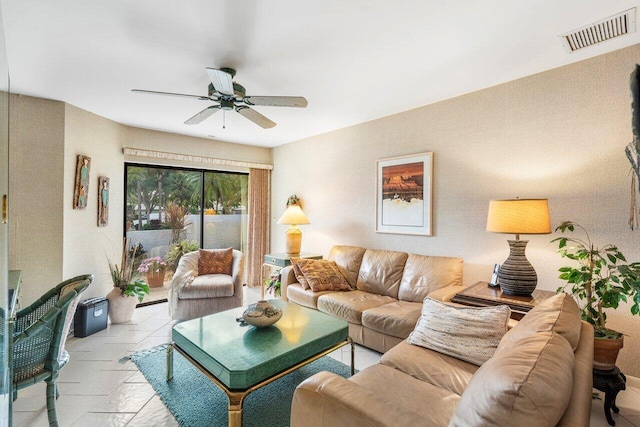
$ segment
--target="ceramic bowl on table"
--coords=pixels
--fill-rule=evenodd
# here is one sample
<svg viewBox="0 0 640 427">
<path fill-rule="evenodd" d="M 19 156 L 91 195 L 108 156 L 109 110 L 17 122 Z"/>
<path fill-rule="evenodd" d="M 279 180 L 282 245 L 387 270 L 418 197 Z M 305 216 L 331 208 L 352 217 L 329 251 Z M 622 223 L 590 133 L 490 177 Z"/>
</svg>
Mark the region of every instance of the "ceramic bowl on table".
<svg viewBox="0 0 640 427">
<path fill-rule="evenodd" d="M 269 327 L 277 322 L 282 316 L 282 310 L 272 305 L 267 300 L 260 300 L 254 304 L 250 304 L 243 314 L 243 320 L 248 324 L 261 328 Z"/>
</svg>

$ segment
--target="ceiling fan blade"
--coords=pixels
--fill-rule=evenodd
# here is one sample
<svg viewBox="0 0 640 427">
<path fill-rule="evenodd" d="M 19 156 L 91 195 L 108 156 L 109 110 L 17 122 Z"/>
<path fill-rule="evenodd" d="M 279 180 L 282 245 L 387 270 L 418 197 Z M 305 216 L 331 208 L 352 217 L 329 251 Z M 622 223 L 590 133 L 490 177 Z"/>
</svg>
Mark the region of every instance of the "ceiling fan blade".
<svg viewBox="0 0 640 427">
<path fill-rule="evenodd" d="M 276 126 L 276 123 L 272 121 L 266 117 L 255 110 L 251 109 L 250 107 L 242 106 L 235 107 L 237 112 L 246 118 L 250 120 L 261 127 L 267 129 Z"/>
<path fill-rule="evenodd" d="M 137 89 L 133 89 L 130 91 L 137 93 L 152 94 L 156 95 L 175 96 L 182 97 L 195 98 L 201 100 L 210 100 L 215 101 L 215 99 L 210 97 L 204 96 L 185 94 L 165 92 L 154 91 Z"/>
<path fill-rule="evenodd" d="M 232 75 L 222 70 L 211 68 L 206 68 L 209 77 L 216 91 L 221 94 L 225 95 L 234 96 L 234 91 L 232 79 Z"/>
<path fill-rule="evenodd" d="M 295 107 L 301 108 L 305 108 L 308 104 L 307 100 L 303 97 L 275 96 L 247 96 L 243 98 L 243 102 L 249 105 L 270 106 Z"/>
<path fill-rule="evenodd" d="M 213 105 L 201 111 L 183 123 L 189 125 L 196 125 L 200 123 L 209 117 L 220 109 L 220 105 Z"/>
</svg>

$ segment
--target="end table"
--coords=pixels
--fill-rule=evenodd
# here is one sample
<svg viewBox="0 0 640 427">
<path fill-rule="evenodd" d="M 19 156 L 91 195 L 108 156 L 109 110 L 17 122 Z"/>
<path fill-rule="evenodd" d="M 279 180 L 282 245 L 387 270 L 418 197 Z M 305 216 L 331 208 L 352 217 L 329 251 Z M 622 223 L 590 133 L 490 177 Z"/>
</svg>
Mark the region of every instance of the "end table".
<svg viewBox="0 0 640 427">
<path fill-rule="evenodd" d="M 619 413 L 619 409 L 615 403 L 618 392 L 626 389 L 626 377 L 617 366 L 612 370 L 602 371 L 604 370 L 593 369 L 593 387 L 605 393 L 604 408 L 605 416 L 610 426 L 615 426 L 615 422 L 612 418 L 611 413 L 611 409 L 613 409 L 614 413 Z"/>
</svg>

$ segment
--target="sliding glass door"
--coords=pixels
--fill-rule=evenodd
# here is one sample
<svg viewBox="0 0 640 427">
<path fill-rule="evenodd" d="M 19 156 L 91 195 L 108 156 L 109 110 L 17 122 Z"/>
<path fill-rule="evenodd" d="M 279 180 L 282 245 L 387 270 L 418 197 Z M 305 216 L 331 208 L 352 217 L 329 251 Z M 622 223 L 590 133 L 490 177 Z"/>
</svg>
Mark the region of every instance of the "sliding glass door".
<svg viewBox="0 0 640 427">
<path fill-rule="evenodd" d="M 161 166 L 134 164 L 125 164 L 125 235 L 144 257 L 154 256 L 167 257 L 172 261 L 176 259 L 172 251 L 185 251 L 200 248 L 225 248 L 232 247 L 239 250 L 244 250 L 246 243 L 246 235 L 248 188 L 248 174 Z"/>
</svg>

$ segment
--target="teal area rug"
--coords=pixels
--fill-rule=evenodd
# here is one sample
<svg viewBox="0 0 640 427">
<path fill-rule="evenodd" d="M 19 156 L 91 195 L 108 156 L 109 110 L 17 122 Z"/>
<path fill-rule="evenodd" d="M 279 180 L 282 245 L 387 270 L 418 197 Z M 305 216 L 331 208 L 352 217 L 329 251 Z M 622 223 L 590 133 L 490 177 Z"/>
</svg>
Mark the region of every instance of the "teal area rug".
<svg viewBox="0 0 640 427">
<path fill-rule="evenodd" d="M 166 382 L 166 346 L 161 346 L 137 353 L 129 357 L 137 366 L 178 421 L 183 427 L 216 426 L 228 426 L 228 400 L 226 394 L 222 391 L 181 355 L 174 350 L 174 379 L 170 382 Z M 243 408 L 243 427 L 280 427 L 289 426 L 292 397 L 296 387 L 305 379 L 320 371 L 330 371 L 347 378 L 350 374 L 350 367 L 328 356 L 325 356 L 251 393 L 245 398 Z"/>
</svg>

